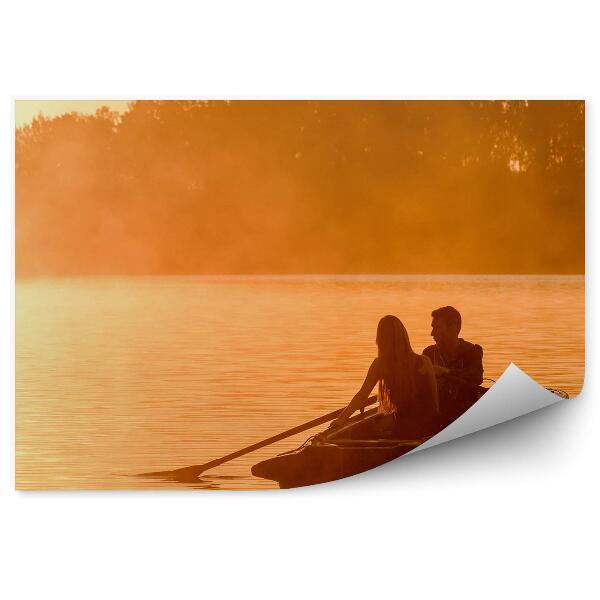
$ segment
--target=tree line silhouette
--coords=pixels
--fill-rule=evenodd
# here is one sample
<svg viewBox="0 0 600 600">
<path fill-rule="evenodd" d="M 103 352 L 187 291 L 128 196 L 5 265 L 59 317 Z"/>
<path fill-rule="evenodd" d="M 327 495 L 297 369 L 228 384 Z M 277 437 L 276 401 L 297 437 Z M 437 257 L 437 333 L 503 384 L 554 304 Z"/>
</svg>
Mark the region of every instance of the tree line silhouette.
<svg viewBox="0 0 600 600">
<path fill-rule="evenodd" d="M 54 118 L 39 117 L 16 131 L 16 262 L 17 276 L 99 274 L 220 273 L 582 273 L 584 266 L 584 102 L 571 101 L 133 101 L 122 115 L 102 107 L 93 116 L 73 113 Z"/>
</svg>

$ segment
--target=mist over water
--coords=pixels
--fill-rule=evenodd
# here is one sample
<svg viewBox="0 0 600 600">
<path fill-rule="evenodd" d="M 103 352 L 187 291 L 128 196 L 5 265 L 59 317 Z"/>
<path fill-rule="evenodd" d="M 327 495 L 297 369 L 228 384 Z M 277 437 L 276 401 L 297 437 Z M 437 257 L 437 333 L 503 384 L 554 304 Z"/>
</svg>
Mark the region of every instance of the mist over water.
<svg viewBox="0 0 600 600">
<path fill-rule="evenodd" d="M 359 387 L 376 352 L 375 335 L 378 318 L 391 312 L 406 324 L 415 352 L 431 344 L 429 312 L 442 305 L 453 304 L 464 315 L 461 336 L 484 347 L 485 376 L 496 379 L 512 361 L 543 385 L 565 389 L 573 398 L 581 388 L 584 370 L 584 276 L 422 276 L 197 276 L 76 278 L 19 280 L 16 287 L 16 443 L 17 487 L 25 489 L 184 487 L 130 476 L 137 473 L 170 469 L 206 462 L 347 404 Z M 260 460 L 296 446 L 309 435 L 309 431 L 207 472 L 196 487 L 237 489 L 275 487 L 273 483 L 251 477 L 250 466 Z"/>
<path fill-rule="evenodd" d="M 95 115 L 67 114 L 50 119 L 42 117 L 15 132 L 16 240 L 16 271 L 18 276 L 315 273 L 584 273 L 585 155 L 585 114 L 583 101 L 188 101 L 135 101 L 123 115 L 103 108 Z"/>
</svg>

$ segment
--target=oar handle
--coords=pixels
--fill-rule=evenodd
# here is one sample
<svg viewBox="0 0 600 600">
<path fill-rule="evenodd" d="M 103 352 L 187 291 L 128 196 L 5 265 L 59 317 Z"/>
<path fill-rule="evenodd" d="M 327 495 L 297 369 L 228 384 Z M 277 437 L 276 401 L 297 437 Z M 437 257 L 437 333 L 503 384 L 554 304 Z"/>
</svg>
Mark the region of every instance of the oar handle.
<svg viewBox="0 0 600 600">
<path fill-rule="evenodd" d="M 196 467 L 200 473 L 234 459 L 289 437 L 333 420 L 339 416 L 344 409 L 339 409 L 320 417 L 276 435 L 261 441 L 225 456 Z M 364 406 L 368 406 L 377 402 L 377 396 L 371 396 Z"/>
</svg>

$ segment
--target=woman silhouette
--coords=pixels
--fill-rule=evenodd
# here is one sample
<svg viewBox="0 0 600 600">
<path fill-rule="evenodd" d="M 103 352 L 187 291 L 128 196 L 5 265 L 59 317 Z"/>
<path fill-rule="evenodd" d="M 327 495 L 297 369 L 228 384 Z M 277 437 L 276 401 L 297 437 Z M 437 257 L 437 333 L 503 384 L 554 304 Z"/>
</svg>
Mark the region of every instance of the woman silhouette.
<svg viewBox="0 0 600 600">
<path fill-rule="evenodd" d="M 359 422 L 342 436 L 365 439 L 384 438 L 414 439 L 434 434 L 439 412 L 437 386 L 433 367 L 429 358 L 413 352 L 407 332 L 401 321 L 396 316 L 388 315 L 379 320 L 376 340 L 378 355 L 371 365 L 361 388 L 337 419 L 331 424 L 331 428 L 337 428 L 343 425 L 355 411 L 364 408 L 374 386 L 378 383 L 379 412 L 375 417 Z"/>
</svg>

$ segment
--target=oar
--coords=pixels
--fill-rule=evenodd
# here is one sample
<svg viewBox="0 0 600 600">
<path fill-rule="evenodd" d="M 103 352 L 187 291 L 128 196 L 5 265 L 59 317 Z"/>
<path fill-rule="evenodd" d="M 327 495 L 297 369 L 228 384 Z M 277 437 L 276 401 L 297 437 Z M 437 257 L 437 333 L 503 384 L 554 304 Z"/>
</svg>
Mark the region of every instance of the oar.
<svg viewBox="0 0 600 600">
<path fill-rule="evenodd" d="M 141 474 L 141 476 L 168 477 L 178 481 L 191 482 L 196 481 L 199 475 L 208 470 L 254 451 L 294 435 L 336 419 L 345 408 L 342 408 L 329 413 L 276 435 L 251 445 L 222 457 L 200 465 L 196 465 L 175 470 Z M 364 407 L 374 404 L 377 400 L 377 396 L 371 396 L 365 404 Z"/>
</svg>

